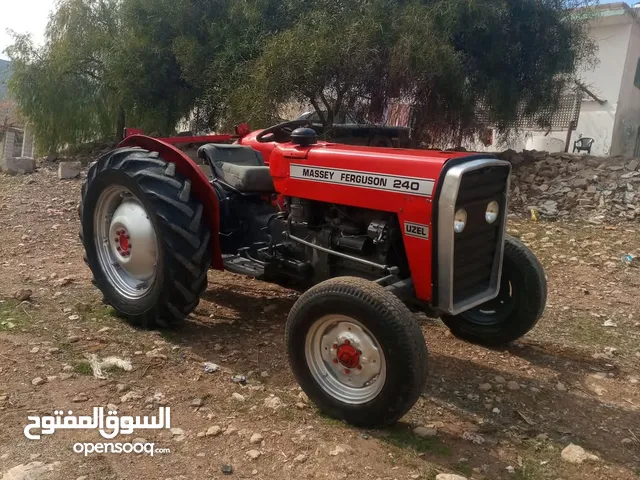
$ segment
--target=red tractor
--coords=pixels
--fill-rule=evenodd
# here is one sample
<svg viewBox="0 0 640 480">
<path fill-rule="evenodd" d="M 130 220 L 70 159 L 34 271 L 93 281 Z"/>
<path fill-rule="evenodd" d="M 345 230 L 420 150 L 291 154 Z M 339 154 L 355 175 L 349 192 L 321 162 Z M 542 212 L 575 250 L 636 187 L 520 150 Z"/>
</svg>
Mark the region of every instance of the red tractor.
<svg viewBox="0 0 640 480">
<path fill-rule="evenodd" d="M 394 423 L 412 407 L 424 388 L 428 350 L 412 310 L 439 316 L 455 335 L 468 341 L 494 346 L 504 345 L 526 334 L 541 317 L 546 301 L 546 279 L 540 263 L 526 246 L 505 234 L 510 164 L 485 154 L 362 147 L 320 142 L 306 120 L 296 120 L 237 137 L 234 144 L 210 143 L 200 147 L 197 155 L 211 167 L 210 179 L 190 157 L 171 145 L 186 141 L 183 137 L 162 140 L 136 134 L 128 136 L 117 149 L 103 156 L 91 167 L 82 189 L 81 232 L 88 264 L 107 303 L 130 322 L 147 327 L 169 327 L 179 324 L 198 304 L 210 267 L 306 290 L 295 303 L 286 321 L 286 340 L 291 367 L 302 388 L 322 411 L 356 425 L 376 426 Z"/>
</svg>

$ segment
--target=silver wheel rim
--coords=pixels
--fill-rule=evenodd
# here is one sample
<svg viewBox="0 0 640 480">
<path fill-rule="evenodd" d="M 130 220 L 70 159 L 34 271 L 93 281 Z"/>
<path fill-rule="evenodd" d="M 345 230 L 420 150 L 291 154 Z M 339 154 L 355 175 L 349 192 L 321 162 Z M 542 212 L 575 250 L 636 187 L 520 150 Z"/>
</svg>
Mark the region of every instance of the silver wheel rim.
<svg viewBox="0 0 640 480">
<path fill-rule="evenodd" d="M 143 297 L 151 288 L 156 279 L 157 269 L 158 245 L 155 229 L 140 200 L 123 186 L 109 186 L 102 192 L 96 204 L 94 220 L 94 237 L 98 261 L 109 283 L 122 296 L 131 300 Z"/>
<path fill-rule="evenodd" d="M 356 405 L 366 403 L 378 396 L 384 386 L 386 378 L 386 361 L 380 344 L 367 328 L 359 321 L 344 315 L 328 315 L 320 318 L 313 324 L 307 334 L 305 342 L 305 356 L 311 374 L 320 387 L 330 396 L 344 403 Z"/>
</svg>

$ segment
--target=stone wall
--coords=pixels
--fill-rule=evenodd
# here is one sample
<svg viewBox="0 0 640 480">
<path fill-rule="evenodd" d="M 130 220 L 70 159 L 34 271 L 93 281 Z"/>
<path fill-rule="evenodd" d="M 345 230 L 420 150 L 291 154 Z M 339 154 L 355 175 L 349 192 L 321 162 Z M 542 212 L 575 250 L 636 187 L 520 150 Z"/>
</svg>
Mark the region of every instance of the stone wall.
<svg viewBox="0 0 640 480">
<path fill-rule="evenodd" d="M 510 208 L 512 212 L 530 214 L 532 209 L 537 210 L 540 216 L 548 218 L 569 217 L 581 218 L 596 224 L 620 221 L 638 221 L 640 217 L 640 158 L 602 157 L 531 151 L 517 153 L 511 149 L 495 155 L 511 162 L 513 166 L 513 173 L 511 183 Z"/>
</svg>

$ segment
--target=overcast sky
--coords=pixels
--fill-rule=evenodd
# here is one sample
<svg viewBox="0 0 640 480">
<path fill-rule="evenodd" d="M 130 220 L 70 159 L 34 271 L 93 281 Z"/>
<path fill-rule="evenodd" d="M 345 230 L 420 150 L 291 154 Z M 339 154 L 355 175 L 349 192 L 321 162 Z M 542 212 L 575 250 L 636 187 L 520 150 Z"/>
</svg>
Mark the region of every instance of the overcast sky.
<svg viewBox="0 0 640 480">
<path fill-rule="evenodd" d="M 45 30 L 49 14 L 53 8 L 56 0 L 0 0 L 0 58 L 6 59 L 7 57 L 4 51 L 7 47 L 13 43 L 6 29 L 11 29 L 19 33 L 31 33 L 34 40 L 37 44 L 42 44 Z"/>
<path fill-rule="evenodd" d="M 49 15 L 54 6 L 56 0 L 0 0 L 1 5 L 0 10 L 0 58 L 7 58 L 3 51 L 12 43 L 11 38 L 7 33 L 7 29 L 11 29 L 19 33 L 31 33 L 34 40 L 38 45 L 42 44 L 45 30 Z M 611 3 L 611 0 L 601 0 L 601 3 Z M 636 3 L 633 0 L 629 4 Z"/>
</svg>

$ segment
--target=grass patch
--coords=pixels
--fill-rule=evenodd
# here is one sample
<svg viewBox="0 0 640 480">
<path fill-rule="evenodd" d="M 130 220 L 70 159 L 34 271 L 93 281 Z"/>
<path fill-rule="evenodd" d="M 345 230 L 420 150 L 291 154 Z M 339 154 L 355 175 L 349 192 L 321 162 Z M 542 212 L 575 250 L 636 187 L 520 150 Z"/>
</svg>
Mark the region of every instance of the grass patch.
<svg viewBox="0 0 640 480">
<path fill-rule="evenodd" d="M 322 421 L 326 424 L 330 426 L 336 427 L 341 426 L 345 426 L 345 423 L 342 421 L 329 416 L 325 414 L 320 414 L 319 416 Z"/>
<path fill-rule="evenodd" d="M 457 463 L 457 468 L 463 475 L 467 477 L 471 477 L 473 473 L 473 470 L 471 466 L 466 461 L 462 461 Z"/>
<path fill-rule="evenodd" d="M 74 365 L 74 371 L 79 374 L 91 376 L 93 375 L 93 371 L 89 362 L 85 361 L 80 361 Z"/>
<path fill-rule="evenodd" d="M 164 329 L 165 330 L 160 330 L 160 334 L 163 339 L 167 342 L 173 343 L 177 341 L 178 341 L 178 337 L 175 332 L 170 330 Z"/>
<path fill-rule="evenodd" d="M 417 453 L 430 453 L 449 457 L 452 453 L 451 448 L 436 437 L 420 437 L 416 435 L 410 430 L 400 425 L 396 425 L 388 430 L 388 434 L 380 437 L 380 440 L 400 448 L 413 450 Z"/>
<path fill-rule="evenodd" d="M 89 313 L 94 316 L 98 319 L 118 318 L 116 310 L 112 307 L 108 305 L 101 304 L 97 305 L 92 305 L 90 308 Z"/>
<path fill-rule="evenodd" d="M 26 311 L 25 307 L 21 306 L 18 301 L 10 300 L 5 300 L 0 303 L 0 331 L 8 331 L 15 330 L 26 325 L 30 319 L 30 318 Z"/>
</svg>

